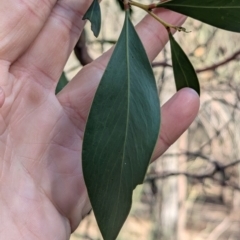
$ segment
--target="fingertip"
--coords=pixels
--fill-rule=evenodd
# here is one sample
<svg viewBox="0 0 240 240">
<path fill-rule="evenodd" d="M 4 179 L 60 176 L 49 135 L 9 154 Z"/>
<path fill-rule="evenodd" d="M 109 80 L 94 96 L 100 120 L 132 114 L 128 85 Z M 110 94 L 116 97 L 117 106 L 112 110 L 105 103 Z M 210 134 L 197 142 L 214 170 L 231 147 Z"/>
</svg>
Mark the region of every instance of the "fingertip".
<svg viewBox="0 0 240 240">
<path fill-rule="evenodd" d="M 174 143 L 190 126 L 195 119 L 198 113 L 200 105 L 200 99 L 198 93 L 194 90 L 190 88 L 183 88 L 176 93 L 162 108 L 162 121 L 161 138 L 166 144 L 167 142 L 168 147 Z"/>
<path fill-rule="evenodd" d="M 182 113 L 181 114 L 184 119 L 184 117 L 186 118 L 190 120 L 188 121 L 193 121 L 197 114 L 199 110 L 200 104 L 200 99 L 198 94 L 194 89 L 190 88 L 183 88 L 177 92 L 173 98 L 174 103 L 178 102 L 179 109 L 180 107 L 182 111 Z M 178 99 L 175 99 L 176 98 Z"/>
<path fill-rule="evenodd" d="M 154 160 L 164 153 L 189 127 L 196 117 L 199 111 L 200 101 L 198 93 L 192 89 L 188 88 L 183 88 L 177 92 L 174 96 L 163 105 L 161 113 L 161 126 L 159 138 L 155 148 L 152 160 Z"/>
</svg>

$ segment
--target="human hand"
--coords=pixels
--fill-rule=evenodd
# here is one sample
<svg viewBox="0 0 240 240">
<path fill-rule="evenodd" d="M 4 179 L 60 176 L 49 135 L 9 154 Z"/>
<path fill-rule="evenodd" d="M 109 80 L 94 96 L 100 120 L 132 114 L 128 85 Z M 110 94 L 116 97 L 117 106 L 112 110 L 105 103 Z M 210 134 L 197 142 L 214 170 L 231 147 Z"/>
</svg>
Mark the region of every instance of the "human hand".
<svg viewBox="0 0 240 240">
<path fill-rule="evenodd" d="M 111 50 L 104 54 L 99 59 L 84 67 L 74 79 L 55 97 L 55 89 L 64 66 L 78 39 L 85 22 L 81 20 L 91 1 L 84 0 L 46 0 L 42 1 L 32 0 L 12 0 L 6 1 L 0 0 L 0 30 L 0 71 L 1 75 L 0 84 L 0 131 L 1 135 L 0 152 L 0 239 L 32 239 L 68 239 L 71 233 L 78 226 L 83 216 L 91 209 L 83 179 L 81 164 L 81 152 L 82 140 L 87 117 L 94 94 L 110 56 Z M 162 118 L 161 133 L 154 155 L 154 159 L 161 155 L 188 127 L 197 114 L 199 103 L 198 95 L 191 89 L 183 89 L 174 95 L 162 108 Z M 145 47 L 151 62 L 164 46 L 168 39 L 167 33 L 163 27 L 148 15 L 137 27 L 138 32 Z M 185 18 L 179 14 L 161 10 L 156 13 L 175 24 L 181 24 Z"/>
</svg>

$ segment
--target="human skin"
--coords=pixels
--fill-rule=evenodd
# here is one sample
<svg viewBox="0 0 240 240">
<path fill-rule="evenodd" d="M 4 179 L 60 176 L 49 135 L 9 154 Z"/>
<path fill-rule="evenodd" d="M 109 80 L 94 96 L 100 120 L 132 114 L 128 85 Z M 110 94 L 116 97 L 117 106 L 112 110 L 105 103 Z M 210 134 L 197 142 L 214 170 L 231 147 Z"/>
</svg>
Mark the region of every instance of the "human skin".
<svg viewBox="0 0 240 240">
<path fill-rule="evenodd" d="M 82 219 L 91 208 L 83 178 L 81 162 L 81 147 L 86 121 L 91 103 L 97 87 L 112 51 L 110 51 L 82 69 L 72 81 L 56 96 L 55 89 L 64 66 L 77 41 L 85 22 L 81 19 L 92 1 L 84 0 L 0 0 L 0 123 L 0 240 L 33 240 L 37 239 L 48 240 L 62 240 L 69 239 L 70 235 L 77 227 Z M 192 89 L 182 89 L 171 98 L 162 108 L 162 119 L 161 130 L 156 148 L 152 160 L 158 158 L 189 126 L 197 115 L 199 104 L 199 97 Z M 137 25 L 137 30 L 145 47 L 150 61 L 154 59 L 168 41 L 167 31 L 155 20 L 148 15 Z M 182 24 L 186 18 L 181 15 L 165 10 L 159 10 L 155 12 L 165 20 L 178 25 Z"/>
</svg>

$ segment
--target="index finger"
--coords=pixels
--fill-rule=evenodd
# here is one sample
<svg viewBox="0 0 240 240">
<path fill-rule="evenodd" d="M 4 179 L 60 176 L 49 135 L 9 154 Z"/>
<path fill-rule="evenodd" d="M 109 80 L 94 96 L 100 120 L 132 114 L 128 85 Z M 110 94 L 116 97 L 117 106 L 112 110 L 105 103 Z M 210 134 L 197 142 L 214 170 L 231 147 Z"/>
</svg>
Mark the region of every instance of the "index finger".
<svg viewBox="0 0 240 240">
<path fill-rule="evenodd" d="M 57 0 L 7 0 L 0 0 L 0 59 L 11 63 L 17 59 L 27 48 L 36 37 L 39 32 L 43 26 Z"/>
<path fill-rule="evenodd" d="M 151 16 L 147 15 L 137 24 L 136 29 L 139 36 L 142 42 L 147 54 L 150 61 L 151 62 L 153 61 L 169 40 L 168 33 L 165 27 Z M 173 24 L 171 25 L 181 26 L 184 22 L 186 20 L 186 16 L 169 10 L 163 9 L 155 9 L 154 13 L 168 23 Z M 106 52 L 103 56 L 97 59 L 96 61 L 101 62 L 101 65 L 107 65 L 108 62 L 112 53 L 113 48 L 110 49 L 110 50 Z"/>
<path fill-rule="evenodd" d="M 161 24 L 151 16 L 147 15 L 136 27 L 136 29 L 143 44 L 150 61 L 151 62 L 153 61 L 169 40 L 168 33 L 164 26 Z M 154 13 L 167 22 L 175 26 L 181 26 L 184 22 L 186 20 L 186 16 L 164 9 L 156 9 Z"/>
</svg>

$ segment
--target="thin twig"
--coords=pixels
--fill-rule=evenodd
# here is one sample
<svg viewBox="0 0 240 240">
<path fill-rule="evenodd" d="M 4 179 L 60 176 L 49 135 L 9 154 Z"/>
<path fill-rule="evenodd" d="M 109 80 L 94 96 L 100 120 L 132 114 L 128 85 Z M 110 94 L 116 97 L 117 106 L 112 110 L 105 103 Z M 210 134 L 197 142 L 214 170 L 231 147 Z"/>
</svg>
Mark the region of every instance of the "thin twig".
<svg viewBox="0 0 240 240">
<path fill-rule="evenodd" d="M 240 54 L 240 50 L 237 51 L 229 57 L 222 61 L 216 64 L 214 64 L 211 66 L 200 69 L 197 69 L 196 72 L 198 73 L 208 71 L 212 71 L 218 68 L 219 67 L 224 65 L 232 61 L 232 60 L 236 60 Z"/>
<path fill-rule="evenodd" d="M 238 50 L 229 57 L 222 61 L 218 63 L 214 64 L 210 66 L 199 69 L 196 69 L 196 72 L 199 73 L 209 71 L 213 71 L 217 69 L 217 68 L 229 63 L 230 62 L 234 60 L 237 60 L 239 55 L 240 55 L 240 50 Z M 172 65 L 165 62 L 154 62 L 153 64 L 152 62 L 152 67 L 160 67 L 158 66 L 167 67 L 171 67 L 172 69 Z"/>
</svg>

